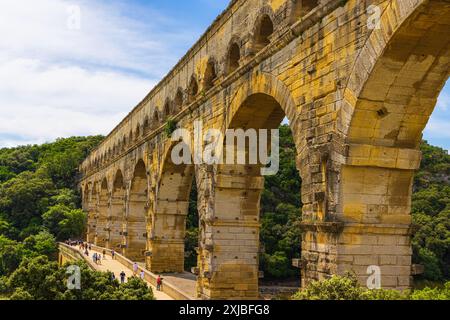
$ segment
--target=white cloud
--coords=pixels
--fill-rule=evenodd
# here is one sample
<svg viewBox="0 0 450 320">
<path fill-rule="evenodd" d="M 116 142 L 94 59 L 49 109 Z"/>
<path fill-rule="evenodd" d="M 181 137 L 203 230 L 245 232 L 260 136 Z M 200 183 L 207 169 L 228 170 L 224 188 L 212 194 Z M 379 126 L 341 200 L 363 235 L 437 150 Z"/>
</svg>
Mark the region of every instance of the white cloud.
<svg viewBox="0 0 450 320">
<path fill-rule="evenodd" d="M 156 12 L 140 12 L 151 17 L 148 21 L 139 21 L 127 16 L 131 9 L 114 2 L 50 0 L 29 1 L 25 0 L 1 0 L 0 15 L 0 147 L 28 143 L 38 143 L 72 135 L 107 134 L 148 92 L 151 88 L 178 59 L 180 54 L 175 49 L 193 41 L 192 32 L 185 28 L 167 28 L 178 24 Z M 67 25 L 70 14 L 68 7 L 75 4 L 81 8 L 81 30 L 71 30 Z"/>
<path fill-rule="evenodd" d="M 437 104 L 437 108 L 441 111 L 449 111 L 450 109 L 450 91 L 446 88 L 450 88 L 450 82 L 441 93 L 438 100 Z"/>
<path fill-rule="evenodd" d="M 436 117 L 432 117 L 429 122 L 425 131 L 426 134 L 431 137 L 437 139 L 450 139 L 450 119 L 437 119 Z"/>
</svg>

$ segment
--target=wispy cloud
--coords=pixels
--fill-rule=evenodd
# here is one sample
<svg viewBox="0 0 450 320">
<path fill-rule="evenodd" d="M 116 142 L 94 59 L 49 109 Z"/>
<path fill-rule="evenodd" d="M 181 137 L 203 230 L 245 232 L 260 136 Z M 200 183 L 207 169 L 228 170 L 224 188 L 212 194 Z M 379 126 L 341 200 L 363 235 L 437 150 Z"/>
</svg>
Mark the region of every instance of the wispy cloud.
<svg viewBox="0 0 450 320">
<path fill-rule="evenodd" d="M 0 88 L 0 147 L 28 143 L 39 143 L 64 136 L 108 133 L 128 111 L 134 107 L 179 58 L 182 49 L 194 41 L 196 34 L 188 28 L 178 28 L 178 23 L 158 12 L 145 7 L 139 8 L 140 19 L 136 19 L 136 8 L 117 1 L 82 0 L 78 1 L 54 0 L 41 0 L 31 3 L 27 0 L 3 0 L 0 12 Z M 68 23 L 73 13 L 67 9 L 76 4 L 80 9 L 80 28 L 69 28 Z"/>
<path fill-rule="evenodd" d="M 450 151 L 450 81 L 442 91 L 438 100 L 438 102 L 424 133 L 424 137 L 431 143 L 439 146 L 445 149 Z"/>
<path fill-rule="evenodd" d="M 216 13 L 222 11 L 226 6 L 229 0 L 196 0 L 189 4 L 175 1 L 174 3 L 161 0 L 148 1 L 102 0 L 0 0 L 0 147 L 42 142 L 73 135 L 106 134 L 134 107 L 175 63 L 185 51 L 198 37 Z M 442 93 L 435 111 L 424 135 L 430 142 L 450 149 L 450 83 Z M 81 14 L 81 29 L 67 28 L 71 13 L 67 8 L 77 4 Z M 204 11 L 194 10 L 198 7 Z"/>
</svg>

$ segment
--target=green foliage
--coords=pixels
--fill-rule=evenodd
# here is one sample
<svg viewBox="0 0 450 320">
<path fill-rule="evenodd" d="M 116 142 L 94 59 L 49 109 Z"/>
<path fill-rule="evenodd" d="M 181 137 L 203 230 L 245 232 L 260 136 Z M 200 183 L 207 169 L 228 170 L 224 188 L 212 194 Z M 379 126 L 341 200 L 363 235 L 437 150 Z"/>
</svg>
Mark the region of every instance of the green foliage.
<svg viewBox="0 0 450 320">
<path fill-rule="evenodd" d="M 198 241 L 199 241 L 198 237 L 199 229 L 197 228 L 189 228 L 191 229 L 187 229 L 185 239 L 185 270 L 191 271 L 190 270 L 191 268 L 197 266 L 197 258 L 196 247 L 198 247 Z"/>
<path fill-rule="evenodd" d="M 412 202 L 412 207 L 413 223 L 418 227 L 412 241 L 413 249 L 413 262 L 425 265 L 425 273 L 417 279 L 419 280 L 442 281 L 450 279 L 450 175 L 450 157 L 446 151 L 436 147 L 431 146 L 424 142 L 421 147 L 423 158 L 420 171 L 416 175 L 414 186 L 414 192 Z"/>
<path fill-rule="evenodd" d="M 337 276 L 333 276 L 329 279 L 322 281 L 315 281 L 311 283 L 304 289 L 295 294 L 292 298 L 294 300 L 450 300 L 450 282 L 446 283 L 443 288 L 427 288 L 420 290 L 411 291 L 383 290 L 369 290 L 361 287 L 358 282 L 355 276 L 349 274 L 343 277 Z"/>
<path fill-rule="evenodd" d="M 197 199 L 198 195 L 196 182 L 194 178 L 193 180 L 192 187 L 189 199 L 189 208 L 186 226 L 185 245 L 185 259 L 184 266 L 185 270 L 190 271 L 192 267 L 197 266 L 197 255 L 196 248 L 198 247 L 199 219 L 197 205 Z"/>
<path fill-rule="evenodd" d="M 290 266 L 290 262 L 286 256 L 285 252 L 276 252 L 272 255 L 268 254 L 263 254 L 263 269 L 267 272 L 272 276 L 278 278 L 282 278 L 287 276 L 291 274 L 289 266 Z"/>
<path fill-rule="evenodd" d="M 352 276 L 341 277 L 337 276 L 332 276 L 331 278 L 323 281 L 313 281 L 303 290 L 293 296 L 293 300 L 360 300 L 364 291 L 358 284 L 357 279 Z"/>
<path fill-rule="evenodd" d="M 14 293 L 10 296 L 10 300 L 23 301 L 27 301 L 34 300 L 33 296 L 27 291 L 26 290 L 22 288 L 19 288 L 14 291 Z"/>
<path fill-rule="evenodd" d="M 177 129 L 177 122 L 175 120 L 171 119 L 168 119 L 165 126 L 165 132 L 167 136 L 171 136 L 173 132 Z"/>
<path fill-rule="evenodd" d="M 112 280 L 111 274 L 91 270 L 84 261 L 80 261 L 74 264 L 80 267 L 81 290 L 69 290 L 67 286 L 67 281 L 68 277 L 67 270 L 68 265 L 60 268 L 56 262 L 49 260 L 45 255 L 32 258 L 25 258 L 17 269 L 14 271 L 6 282 L 6 291 L 11 294 L 10 299 L 13 300 L 150 300 L 154 299 L 152 290 L 143 280 L 136 278 L 132 278 L 125 284 L 121 284 L 116 280 Z"/>
<path fill-rule="evenodd" d="M 265 182 L 265 188 L 262 195 L 261 204 L 261 224 L 262 224 L 260 237 L 262 246 L 265 250 L 260 256 L 260 268 L 268 278 L 284 278 L 298 275 L 299 270 L 292 267 L 291 263 L 292 259 L 300 257 L 301 243 L 301 235 L 299 229 L 301 205 L 302 206 L 300 197 L 301 181 L 296 165 L 296 149 L 290 128 L 287 124 L 280 126 L 280 171 L 275 175 L 266 177 Z"/>
<path fill-rule="evenodd" d="M 63 204 L 59 204 L 49 208 L 47 212 L 43 214 L 43 224 L 60 240 L 72 238 L 77 238 L 81 237 L 85 229 L 86 225 L 87 215 L 80 209 L 73 209 Z"/>
<path fill-rule="evenodd" d="M 40 255 L 44 255 L 54 260 L 57 255 L 57 246 L 54 236 L 44 230 L 43 232 L 27 237 L 22 243 L 12 240 L 0 235 L 0 276 L 9 276 L 12 272 L 18 268 L 23 259 L 30 257 L 35 257 Z"/>
<path fill-rule="evenodd" d="M 15 241 L 9 239 L 1 235 L 0 236 L 0 276 L 6 276 L 13 272 L 19 265 L 23 258 L 25 254 L 25 250 L 22 244 L 19 244 Z"/>
<path fill-rule="evenodd" d="M 24 248 L 29 251 L 33 253 L 33 255 L 43 255 L 49 258 L 56 259 L 58 248 L 55 238 L 52 234 L 46 231 L 42 231 L 39 234 L 30 236 L 23 241 Z"/>
<path fill-rule="evenodd" d="M 37 146 L 26 146 L 9 149 L 0 149 L 0 293 L 9 288 L 12 299 L 39 299 L 51 294 L 54 287 L 50 290 L 53 273 L 57 268 L 54 263 L 46 262 L 56 260 L 57 254 L 56 236 L 59 240 L 81 236 L 85 228 L 86 220 L 85 214 L 80 209 L 80 198 L 76 190 L 76 183 L 78 167 L 80 163 L 97 144 L 101 141 L 102 137 L 96 137 L 59 139 L 55 142 Z M 34 276 L 30 269 L 39 272 Z M 28 282 L 33 280 L 34 287 Z M 38 256 L 42 260 L 35 260 Z"/>
<path fill-rule="evenodd" d="M 8 218 L 13 224 L 15 226 L 22 229 L 30 225 L 33 220 L 35 219 L 39 220 L 41 215 L 45 210 L 50 197 L 54 191 L 52 181 L 45 176 L 27 171 L 21 173 L 14 178 L 0 185 L 0 211 L 7 213 Z"/>
<path fill-rule="evenodd" d="M 0 149 L 0 233 L 16 240 L 22 240 L 43 231 L 45 227 L 61 240 L 71 237 L 78 237 L 82 235 L 85 227 L 85 218 L 83 213 L 77 209 L 80 205 L 80 197 L 75 190 L 79 164 L 103 138 L 99 136 L 85 138 L 77 137 L 66 139 L 59 139 L 53 143 L 44 144 L 40 146 L 26 146 L 9 149 Z"/>
<path fill-rule="evenodd" d="M 450 282 L 448 282 L 442 287 L 444 288 L 427 288 L 420 290 L 413 291 L 410 297 L 412 301 L 413 300 L 450 300 Z"/>
</svg>

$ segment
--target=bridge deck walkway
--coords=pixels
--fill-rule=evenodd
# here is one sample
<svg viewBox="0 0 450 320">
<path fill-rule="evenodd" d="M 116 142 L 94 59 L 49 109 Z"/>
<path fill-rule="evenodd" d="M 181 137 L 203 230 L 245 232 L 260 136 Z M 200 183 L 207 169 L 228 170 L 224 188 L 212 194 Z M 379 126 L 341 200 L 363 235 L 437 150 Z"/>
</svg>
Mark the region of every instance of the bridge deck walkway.
<svg viewBox="0 0 450 320">
<path fill-rule="evenodd" d="M 133 271 L 116 260 L 113 260 L 111 256 L 107 255 L 106 259 L 102 259 L 101 265 L 94 264 L 95 268 L 99 271 L 106 272 L 111 272 L 115 274 L 115 277 L 119 280 L 120 278 L 120 274 L 123 270 L 126 274 L 126 278 L 133 277 Z M 152 288 L 154 296 L 157 300 L 174 300 L 170 296 L 163 292 L 157 291 L 155 287 L 147 281 L 145 282 Z M 92 259 L 92 255 L 95 253 L 102 253 L 96 250 L 92 249 L 89 252 L 90 256 L 89 259 Z M 81 255 L 83 253 L 77 246 L 76 249 L 80 251 Z"/>
</svg>

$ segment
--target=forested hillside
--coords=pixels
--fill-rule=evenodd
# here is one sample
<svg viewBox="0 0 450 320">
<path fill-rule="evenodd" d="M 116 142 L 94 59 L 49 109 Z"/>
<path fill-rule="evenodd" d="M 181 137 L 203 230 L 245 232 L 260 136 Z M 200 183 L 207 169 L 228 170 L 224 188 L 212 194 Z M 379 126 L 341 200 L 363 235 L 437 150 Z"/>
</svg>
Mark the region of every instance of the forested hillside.
<svg viewBox="0 0 450 320">
<path fill-rule="evenodd" d="M 261 213 L 261 241 L 260 268 L 268 279 L 282 279 L 298 276 L 299 270 L 291 267 L 291 259 L 300 257 L 301 237 L 298 226 L 301 219 L 301 202 L 300 195 L 301 183 L 295 163 L 295 147 L 289 126 L 283 124 L 280 128 L 280 170 L 277 175 L 266 177 L 265 188 L 262 198 Z M 416 278 L 420 280 L 439 282 L 450 279 L 450 157 L 446 151 L 423 142 L 421 148 L 423 155 L 423 161 L 415 179 L 412 209 L 415 233 L 413 240 L 414 263 L 423 264 L 426 268 L 425 274 Z M 189 256 L 187 263 L 187 269 L 196 264 L 194 248 L 197 244 L 196 239 L 197 230 L 196 217 L 196 194 L 194 191 L 191 196 L 186 245 Z"/>
<path fill-rule="evenodd" d="M 0 234 L 12 239 L 21 241 L 29 236 L 37 234 L 41 231 L 46 230 L 52 233 L 60 240 L 82 235 L 84 227 L 85 214 L 80 210 L 80 197 L 77 191 L 76 184 L 77 172 L 79 164 L 100 141 L 103 137 L 98 137 L 60 139 L 53 143 L 44 144 L 40 146 L 27 146 L 9 149 L 0 149 Z"/>
<path fill-rule="evenodd" d="M 44 256 L 49 260 L 39 262 L 51 265 L 56 256 L 56 241 L 81 236 L 85 230 L 86 215 L 80 208 L 80 196 L 77 191 L 76 185 L 78 165 L 103 138 L 100 136 L 83 138 L 75 137 L 37 146 L 26 146 L 6 149 L 0 149 L 0 293 L 5 285 L 18 277 L 18 272 L 26 273 L 28 269 L 38 262 L 30 259 L 40 259 Z M 276 176 L 267 177 L 261 205 L 261 244 L 260 267 L 264 272 L 267 279 L 298 278 L 299 270 L 291 267 L 291 259 L 300 257 L 300 242 L 301 236 L 298 226 L 301 219 L 301 203 L 300 196 L 301 182 L 295 166 L 295 150 L 289 126 L 282 126 L 280 133 L 281 170 Z M 416 279 L 441 283 L 450 278 L 450 157 L 447 152 L 424 142 L 421 147 L 424 155 L 422 165 L 415 179 L 412 212 L 416 231 L 413 240 L 414 262 L 425 265 L 426 269 L 425 274 Z M 196 194 L 195 187 L 191 195 L 186 242 L 186 270 L 197 263 L 194 249 L 197 245 L 198 217 L 196 210 Z M 21 288 L 18 293 L 18 297 L 27 295 Z"/>
</svg>

